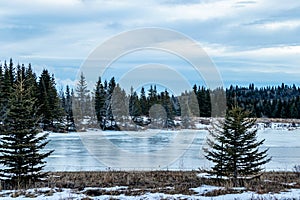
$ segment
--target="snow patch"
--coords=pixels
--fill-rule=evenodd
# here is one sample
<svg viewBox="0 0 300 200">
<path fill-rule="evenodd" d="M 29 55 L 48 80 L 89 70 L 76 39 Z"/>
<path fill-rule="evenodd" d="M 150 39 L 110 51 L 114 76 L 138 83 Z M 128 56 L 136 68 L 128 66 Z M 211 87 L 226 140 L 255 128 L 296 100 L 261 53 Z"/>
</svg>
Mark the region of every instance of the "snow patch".
<svg viewBox="0 0 300 200">
<path fill-rule="evenodd" d="M 200 195 L 203 195 L 209 192 L 211 192 L 215 190 L 224 189 L 224 187 L 220 187 L 207 185 L 203 185 L 197 188 L 193 188 L 189 189 L 192 190 Z"/>
<path fill-rule="evenodd" d="M 101 200 L 108 199 L 134 200 L 143 199 L 186 199 L 221 200 L 230 200 L 234 199 L 253 200 L 258 199 L 271 200 L 276 199 L 281 200 L 285 200 L 292 199 L 299 200 L 300 194 L 300 189 L 293 189 L 283 192 L 276 194 L 257 194 L 253 192 L 244 192 L 236 194 L 229 194 L 217 196 L 210 197 L 200 195 L 218 189 L 223 189 L 220 187 L 211 186 L 207 185 L 204 185 L 198 188 L 192 188 L 191 190 L 195 191 L 198 194 L 192 195 L 175 194 L 155 193 L 147 193 L 142 195 L 134 196 L 128 196 L 123 194 L 117 195 L 105 195 L 89 197 L 81 192 L 70 190 L 72 189 L 45 188 L 31 189 L 22 191 L 16 190 L 4 190 L 0 192 L 1 200 L 13 200 L 17 199 L 30 200 L 40 200 L 45 199 L 49 200 L 66 199 L 76 199 L 80 200 L 85 198 Z M 97 189 L 112 190 L 121 191 L 127 188 L 123 186 L 108 188 L 85 188 L 84 192 L 88 189 Z"/>
</svg>

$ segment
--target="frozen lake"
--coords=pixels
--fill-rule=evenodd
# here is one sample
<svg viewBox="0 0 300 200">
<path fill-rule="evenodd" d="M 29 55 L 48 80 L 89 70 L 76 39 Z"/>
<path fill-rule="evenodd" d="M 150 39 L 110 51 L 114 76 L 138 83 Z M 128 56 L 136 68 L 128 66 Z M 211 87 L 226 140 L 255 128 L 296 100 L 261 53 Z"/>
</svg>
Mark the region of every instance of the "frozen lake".
<svg viewBox="0 0 300 200">
<path fill-rule="evenodd" d="M 59 133 L 50 133 L 49 138 L 52 141 L 45 147 L 48 149 L 55 149 L 55 151 L 47 160 L 46 171 L 82 171 L 105 170 L 111 169 L 116 170 L 157 170 L 161 169 L 180 170 L 189 170 L 203 168 L 209 168 L 210 164 L 203 156 L 202 148 L 207 134 L 206 130 L 182 130 L 179 132 L 175 131 L 157 130 L 148 130 L 144 132 L 125 132 L 92 130 L 81 133 L 69 133 L 65 134 Z M 268 129 L 258 131 L 258 139 L 266 139 L 262 148 L 269 148 L 269 155 L 273 160 L 264 167 L 268 170 L 293 170 L 293 166 L 300 163 L 300 130 L 295 130 L 291 131 L 285 130 L 274 130 Z"/>
</svg>

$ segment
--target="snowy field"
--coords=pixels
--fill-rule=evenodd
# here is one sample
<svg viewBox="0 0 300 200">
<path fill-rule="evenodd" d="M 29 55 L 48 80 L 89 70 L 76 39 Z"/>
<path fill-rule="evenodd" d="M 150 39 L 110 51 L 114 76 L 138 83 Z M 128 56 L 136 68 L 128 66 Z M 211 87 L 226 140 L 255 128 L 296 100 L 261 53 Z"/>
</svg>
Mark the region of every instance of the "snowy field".
<svg viewBox="0 0 300 200">
<path fill-rule="evenodd" d="M 46 171 L 81 171 L 114 170 L 157 170 L 161 169 L 178 170 L 207 169 L 211 164 L 204 158 L 202 149 L 207 134 L 207 130 L 182 130 L 179 132 L 175 131 L 157 130 L 149 130 L 141 132 L 128 132 L 89 130 L 90 131 L 79 133 L 50 133 L 49 138 L 52 141 L 47 145 L 47 149 L 55 149 L 55 151 L 47 160 Z M 294 166 L 300 164 L 300 130 L 278 130 L 267 129 L 258 131 L 258 139 L 266 139 L 262 148 L 269 148 L 269 155 L 273 160 L 265 166 L 266 170 L 273 170 L 292 171 Z"/>
<path fill-rule="evenodd" d="M 186 199 L 217 200 L 278 200 L 300 200 L 300 189 L 293 189 L 289 191 L 275 194 L 257 194 L 253 192 L 244 192 L 237 194 L 229 194 L 211 197 L 209 196 L 203 196 L 208 192 L 222 188 L 213 186 L 204 185 L 197 188 L 190 188 L 197 194 L 191 195 L 175 194 L 153 193 L 147 193 L 143 195 L 137 196 L 131 196 L 122 194 L 120 195 L 107 195 L 95 196 L 91 197 L 84 194 L 87 190 L 94 190 L 117 191 L 121 191 L 126 189 L 126 187 L 119 186 L 111 188 L 85 188 L 82 192 L 77 192 L 70 189 L 58 189 L 48 188 L 32 189 L 25 191 L 4 190 L 0 192 L 1 198 L 3 200 L 13 200 L 17 199 L 30 200 L 34 199 L 39 200 L 71 200 L 69 199 L 77 200 L 84 199 L 107 200 L 111 199 L 130 200 L 136 200 L 141 199 L 145 200 L 174 199 Z M 236 188 L 236 190 L 240 190 L 240 188 Z"/>
</svg>

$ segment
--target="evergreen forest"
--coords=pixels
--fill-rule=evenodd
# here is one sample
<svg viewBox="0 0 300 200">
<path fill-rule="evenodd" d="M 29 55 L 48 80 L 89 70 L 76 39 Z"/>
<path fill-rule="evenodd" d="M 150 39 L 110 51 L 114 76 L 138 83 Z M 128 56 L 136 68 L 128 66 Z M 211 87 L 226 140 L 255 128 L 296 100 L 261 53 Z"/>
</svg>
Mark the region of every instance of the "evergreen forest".
<svg viewBox="0 0 300 200">
<path fill-rule="evenodd" d="M 63 88 L 55 83 L 55 76 L 45 68 L 38 77 L 29 63 L 26 67 L 24 64 L 14 64 L 12 58 L 8 62 L 4 61 L 0 66 L 0 119 L 2 123 L 9 104 L 9 95 L 13 90 L 15 84 L 22 79 L 24 80 L 25 88 L 30 88 L 30 97 L 37 99 L 35 105 L 38 109 L 39 123 L 40 128 L 44 130 L 60 131 L 75 131 L 87 127 L 99 127 L 103 129 L 119 129 L 117 123 L 128 123 L 128 120 L 137 125 L 144 126 L 162 123 L 158 120 L 162 118 L 166 119 L 159 127 L 170 127 L 175 126 L 174 119 L 180 116 L 183 122 L 192 116 L 208 117 L 212 117 L 212 105 L 211 98 L 216 96 L 221 93 L 225 93 L 227 108 L 238 106 L 251 112 L 251 117 L 262 118 L 300 118 L 300 87 L 295 85 L 286 85 L 283 83 L 277 86 L 267 86 L 258 88 L 252 82 L 248 87 L 236 86 L 232 85 L 228 88 L 209 89 L 202 85 L 195 84 L 190 91 L 183 91 L 180 96 L 175 96 L 166 89 L 157 89 L 155 84 L 143 87 L 138 91 L 131 87 L 129 94 L 119 85 L 113 76 L 110 80 L 102 80 L 102 77 L 95 83 L 95 87 L 91 89 L 87 87 L 87 81 L 83 72 L 75 86 L 66 86 Z M 188 106 L 184 103 L 188 101 L 189 111 L 184 107 Z"/>
</svg>

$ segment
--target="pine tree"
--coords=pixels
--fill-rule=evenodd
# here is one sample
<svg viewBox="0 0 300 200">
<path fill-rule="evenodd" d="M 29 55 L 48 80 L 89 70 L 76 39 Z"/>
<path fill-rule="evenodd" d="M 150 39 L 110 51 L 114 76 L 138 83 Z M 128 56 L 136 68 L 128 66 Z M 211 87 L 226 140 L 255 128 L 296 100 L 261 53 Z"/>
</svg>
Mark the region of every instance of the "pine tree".
<svg viewBox="0 0 300 200">
<path fill-rule="evenodd" d="M 262 170 L 261 166 L 270 161 L 271 158 L 268 158 L 267 153 L 268 149 L 259 152 L 259 147 L 263 144 L 264 140 L 258 141 L 256 137 L 257 130 L 253 128 L 255 124 L 256 119 L 252 118 L 249 118 L 250 113 L 248 111 L 244 111 L 239 107 L 236 106 L 227 112 L 224 123 L 219 122 L 219 123 L 213 125 L 213 128 L 209 131 L 212 138 L 208 139 L 208 144 L 211 149 L 204 149 L 206 153 L 205 157 L 210 161 L 211 161 L 215 164 L 212 168 L 211 173 L 216 175 L 219 177 L 226 176 L 232 178 L 235 185 L 238 185 L 238 178 L 243 177 L 256 175 Z"/>
<path fill-rule="evenodd" d="M 64 108 L 66 113 L 67 121 L 68 130 L 71 131 L 76 131 L 74 119 L 73 115 L 73 111 L 72 104 L 73 104 L 72 99 L 72 94 L 71 94 L 69 86 L 67 84 L 66 88 L 65 97 L 65 104 Z"/>
<path fill-rule="evenodd" d="M 137 94 L 131 86 L 131 88 L 129 102 L 129 112 L 130 116 L 135 117 L 141 116 L 142 114 L 142 109 L 140 103 L 139 98 Z"/>
<path fill-rule="evenodd" d="M 98 123 L 100 124 L 100 128 L 103 129 L 104 127 L 103 120 L 104 122 L 105 114 L 105 106 L 106 92 L 103 85 L 101 81 L 101 77 L 99 77 L 99 79 L 96 84 L 95 95 L 95 111 Z"/>
<path fill-rule="evenodd" d="M 114 90 L 116 86 L 115 78 L 113 77 L 112 77 L 109 82 L 107 87 L 106 83 L 104 84 L 104 88 L 106 88 L 106 97 L 104 106 L 105 108 L 105 116 L 104 121 L 105 129 L 113 130 L 117 130 L 119 129 L 116 125 L 115 119 L 112 110 L 112 98 Z"/>
<path fill-rule="evenodd" d="M 171 98 L 174 109 L 174 115 L 176 116 L 180 116 L 181 114 L 181 110 L 179 100 L 177 96 L 176 98 L 173 94 Z"/>
<path fill-rule="evenodd" d="M 25 78 L 26 80 L 24 84 L 25 84 L 25 89 L 29 89 L 31 92 L 31 96 L 35 98 L 38 98 L 39 96 L 39 92 L 37 80 L 36 74 L 34 73 L 32 69 L 31 64 L 29 64 L 27 69 L 25 69 Z"/>
<path fill-rule="evenodd" d="M 121 88 L 118 83 L 114 89 L 114 91 L 112 97 L 111 103 L 112 107 L 112 111 L 113 115 L 117 122 L 123 122 L 124 117 L 128 116 L 129 113 L 128 106 L 126 106 L 126 100 L 127 100 L 126 96 L 126 92 L 123 90 Z"/>
<path fill-rule="evenodd" d="M 108 84 L 106 80 L 105 80 L 103 85 L 101 81 L 101 80 L 100 76 L 99 79 L 96 84 L 94 103 L 95 112 L 97 119 L 98 123 L 99 123 L 102 130 L 108 129 L 111 130 L 119 130 L 115 121 L 115 117 L 112 108 L 112 104 L 117 102 L 113 102 L 113 98 L 118 98 L 118 93 L 123 93 L 123 91 L 121 92 L 121 88 L 118 87 L 119 91 L 115 93 L 114 91 L 117 86 L 114 78 L 113 76 L 110 80 Z M 113 97 L 114 94 L 117 97 Z M 120 101 L 125 101 L 124 99 Z M 126 93 L 125 96 L 126 98 Z M 117 100 L 119 99 L 114 99 Z"/>
<path fill-rule="evenodd" d="M 163 92 L 161 93 L 162 99 L 162 106 L 163 106 L 167 116 L 166 115 L 165 127 L 172 127 L 176 124 L 173 123 L 174 115 L 175 117 L 174 112 L 174 107 L 172 102 L 171 100 L 171 96 L 170 98 L 169 93 L 166 88 L 165 92 Z"/>
<path fill-rule="evenodd" d="M 10 59 L 9 66 L 8 70 L 9 78 L 10 85 L 13 86 L 15 79 L 15 71 L 13 61 L 11 57 Z"/>
<path fill-rule="evenodd" d="M 66 115 L 66 107 L 65 109 L 66 105 L 66 100 L 65 95 L 63 89 L 63 88 L 62 86 L 59 92 L 60 104 L 60 105 L 63 109 Z"/>
<path fill-rule="evenodd" d="M 157 92 L 155 84 L 154 87 L 151 85 L 149 90 L 148 91 L 148 99 L 147 97 L 148 105 L 148 109 L 150 109 L 153 105 L 157 104 L 158 101 L 157 96 Z"/>
<path fill-rule="evenodd" d="M 204 91 L 205 95 L 204 93 L 204 104 L 203 113 L 203 117 L 210 117 L 211 115 L 211 102 L 210 93 L 209 89 L 208 89 Z"/>
<path fill-rule="evenodd" d="M 88 104 L 88 93 L 90 92 L 87 87 L 88 87 L 86 80 L 86 79 L 83 73 L 81 73 L 79 81 L 78 81 L 76 89 L 75 88 L 76 95 L 74 105 L 75 103 L 75 109 L 76 113 L 74 113 L 78 122 L 82 122 L 84 118 L 84 117 L 89 115 L 88 108 L 91 106 L 89 105 Z"/>
<path fill-rule="evenodd" d="M 9 69 L 5 61 L 4 64 L 4 73 L 2 78 L 1 91 L 1 100 L 0 98 L 1 104 L 1 116 L 6 112 L 8 104 L 8 99 L 7 97 L 11 94 L 12 90 L 12 87 L 10 73 Z"/>
<path fill-rule="evenodd" d="M 60 100 L 57 91 L 55 87 L 55 82 L 54 75 L 50 76 L 49 72 L 45 69 L 44 69 L 40 77 L 38 84 L 39 95 L 38 100 L 38 105 L 40 105 L 39 114 L 43 116 L 41 121 L 44 125 L 44 129 L 54 128 L 54 126 L 53 122 L 56 121 L 61 121 L 63 116 L 63 110 L 60 105 Z"/>
<path fill-rule="evenodd" d="M 9 97 L 9 102 L 5 117 L 1 126 L 1 130 L 2 136 L 0 146 L 0 163 L 5 167 L 0 169 L 1 175 L 1 179 L 8 179 L 16 187 L 26 187 L 30 184 L 33 183 L 41 178 L 45 177 L 46 173 L 42 171 L 45 165 L 44 159 L 50 155 L 53 151 L 51 151 L 44 153 L 39 153 L 46 145 L 48 143 L 47 138 L 47 134 L 38 135 L 38 124 L 39 116 L 37 115 L 36 100 L 29 94 L 31 93 L 30 89 L 25 89 L 24 80 L 20 79 L 16 84 L 13 91 Z"/>
<path fill-rule="evenodd" d="M 6 97 L 4 93 L 4 80 L 3 71 L 2 64 L 0 64 L 0 123 L 2 123 L 4 112 L 5 114 L 5 105 Z"/>
<path fill-rule="evenodd" d="M 149 109 L 147 104 L 147 100 L 144 87 L 142 87 L 141 90 L 140 99 L 140 103 L 142 111 L 142 114 L 146 116 L 149 114 Z"/>
</svg>

